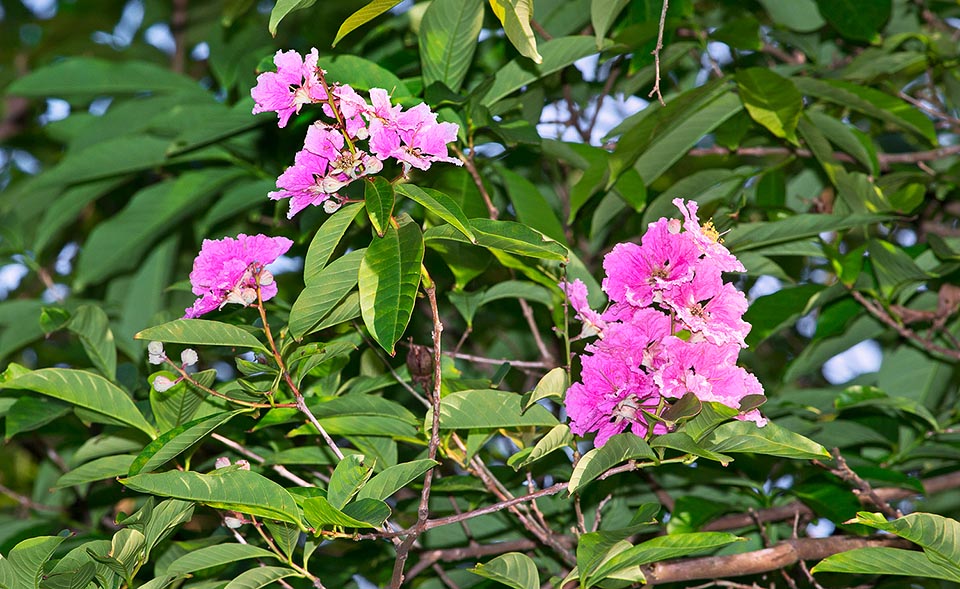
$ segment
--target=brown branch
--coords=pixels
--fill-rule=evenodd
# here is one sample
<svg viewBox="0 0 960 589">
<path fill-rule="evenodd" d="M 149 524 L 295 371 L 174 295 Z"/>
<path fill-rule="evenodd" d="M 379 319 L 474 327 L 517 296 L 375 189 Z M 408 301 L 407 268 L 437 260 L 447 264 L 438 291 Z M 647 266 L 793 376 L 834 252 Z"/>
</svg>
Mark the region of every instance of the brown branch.
<svg viewBox="0 0 960 589">
<path fill-rule="evenodd" d="M 850 290 L 851 296 L 861 304 L 870 314 L 905 338 L 915 343 L 928 352 L 941 355 L 953 360 L 960 360 L 960 351 L 944 347 L 927 340 L 905 325 L 895 319 L 877 302 L 869 300 L 861 292 L 854 290 Z"/>
<path fill-rule="evenodd" d="M 431 432 L 428 447 L 428 458 L 435 461 L 440 443 L 441 381 L 442 376 L 441 363 L 441 336 L 443 329 L 439 313 L 436 296 L 436 286 L 432 282 L 424 289 L 430 304 L 433 321 L 433 367 L 432 390 L 429 395 L 432 406 L 432 415 Z M 404 579 L 403 569 L 410 551 L 419 536 L 426 530 L 426 526 L 429 516 L 429 504 L 434 468 L 430 468 L 425 475 L 418 511 L 418 517 L 417 522 L 413 530 L 397 548 L 397 553 L 391 583 L 391 587 L 395 589 L 399 588 Z"/>
<path fill-rule="evenodd" d="M 658 34 L 656 46 L 651 53 L 654 57 L 655 65 L 655 80 L 653 88 L 647 97 L 656 96 L 661 106 L 666 106 L 662 96 L 660 84 L 661 80 L 660 57 L 660 53 L 663 48 L 663 37 L 665 25 L 665 21 L 668 9 L 669 0 L 663 0 L 662 5 L 662 9 L 659 22 Z"/>
<path fill-rule="evenodd" d="M 838 448 L 834 448 L 832 452 L 836 466 L 831 468 L 818 461 L 814 460 L 815 464 L 825 467 L 833 474 L 856 487 L 852 492 L 859 497 L 861 502 L 869 504 L 878 509 L 889 518 L 898 518 L 903 516 L 899 509 L 895 509 L 886 501 L 877 495 L 872 486 L 853 471 L 840 453 Z"/>
<path fill-rule="evenodd" d="M 186 32 L 188 16 L 188 0 L 172 0 L 171 30 L 175 43 L 175 49 L 171 59 L 171 68 L 174 72 L 181 73 L 185 72 L 186 52 Z"/>
<path fill-rule="evenodd" d="M 646 577 L 646 584 L 653 585 L 702 579 L 713 579 L 766 573 L 807 560 L 819 560 L 834 554 L 865 547 L 887 547 L 910 548 L 912 543 L 898 538 L 861 538 L 844 536 L 825 538 L 805 538 L 785 540 L 770 548 L 737 554 L 662 562 L 642 567 Z"/>
</svg>

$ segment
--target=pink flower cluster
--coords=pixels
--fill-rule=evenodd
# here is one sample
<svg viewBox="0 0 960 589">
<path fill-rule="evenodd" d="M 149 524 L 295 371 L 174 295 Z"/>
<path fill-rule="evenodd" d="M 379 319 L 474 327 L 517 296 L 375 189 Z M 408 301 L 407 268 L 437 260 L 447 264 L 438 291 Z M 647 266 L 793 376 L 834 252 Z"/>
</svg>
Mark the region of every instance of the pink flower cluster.
<svg viewBox="0 0 960 589">
<path fill-rule="evenodd" d="M 764 394 L 759 380 L 735 363 L 751 326 L 741 318 L 748 305 L 746 297 L 722 279 L 722 272 L 744 272 L 742 264 L 723 246 L 711 222 L 699 225 L 696 202 L 672 201 L 681 210 L 683 221 L 663 218 L 651 224 L 639 244 L 619 243 L 604 259 L 605 278 L 602 285 L 612 304 L 601 314 L 589 308 L 585 284 L 578 280 L 561 285 L 588 333 L 597 333 L 601 338 L 588 345 L 582 359 L 581 381 L 569 387 L 565 401 L 573 432 L 580 435 L 596 431 L 595 445 L 602 446 L 611 436 L 629 429 L 636 435 L 667 432 L 667 425 L 651 416 L 659 415 L 669 399 L 678 399 L 690 392 L 703 402 L 714 401 L 737 409 L 746 396 Z M 738 417 L 762 425 L 767 421 L 754 408 Z"/>
<path fill-rule="evenodd" d="M 257 289 L 259 285 L 261 299 L 265 301 L 277 295 L 277 287 L 271 274 L 265 268 L 291 247 L 293 242 L 286 238 L 239 234 L 236 239 L 228 237 L 218 240 L 204 240 L 200 252 L 194 262 L 192 271 L 189 276 L 192 286 L 192 292 L 200 297 L 185 312 L 184 318 L 195 318 L 230 303 L 249 305 L 257 301 Z"/>
<path fill-rule="evenodd" d="M 369 91 L 370 104 L 349 85 L 326 86 L 323 71 L 317 67 L 317 50 L 313 49 L 304 59 L 296 51 L 278 52 L 273 59 L 278 71 L 260 74 L 251 94 L 255 101 L 254 114 L 270 111 L 278 112 L 279 127 L 284 127 L 293 113 L 298 113 L 304 104 L 319 103 L 330 122 L 318 121 L 308 129 L 303 149 L 295 155 L 294 165 L 285 170 L 277 180 L 278 191 L 268 194 L 273 200 L 290 198 L 289 219 L 309 205 L 316 206 L 331 200 L 325 209 L 334 211 L 341 201 L 338 191 L 358 178 L 380 172 L 386 160 L 393 158 L 401 164 L 406 175 L 412 167 L 425 170 L 434 162 L 462 163 L 448 155 L 447 144 L 457 139 L 457 124 L 437 121 L 437 115 L 422 103 L 404 111 L 400 105 L 392 105 L 387 90 L 374 88 Z M 366 152 L 357 145 L 359 141 L 367 141 Z"/>
</svg>

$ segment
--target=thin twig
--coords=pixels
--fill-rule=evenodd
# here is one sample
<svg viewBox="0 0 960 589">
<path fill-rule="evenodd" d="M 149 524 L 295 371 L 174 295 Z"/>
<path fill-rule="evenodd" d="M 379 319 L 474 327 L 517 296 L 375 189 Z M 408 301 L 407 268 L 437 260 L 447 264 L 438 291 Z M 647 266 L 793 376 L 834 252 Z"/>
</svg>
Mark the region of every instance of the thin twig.
<svg viewBox="0 0 960 589">
<path fill-rule="evenodd" d="M 813 461 L 818 465 L 827 468 L 830 472 L 855 486 L 854 493 L 860 497 L 861 501 L 869 504 L 878 509 L 885 515 L 891 518 L 898 518 L 903 516 L 899 509 L 894 509 L 888 502 L 879 497 L 870 484 L 854 472 L 840 453 L 839 448 L 833 448 L 832 452 L 836 467 L 831 468 L 824 465 L 819 461 Z"/>
<path fill-rule="evenodd" d="M 488 210 L 489 217 L 493 220 L 497 220 L 499 216 L 499 212 L 493 204 L 490 196 L 485 187 L 481 176 L 475 164 L 474 157 L 474 151 L 471 149 L 469 157 L 455 145 L 450 145 L 451 148 L 457 156 L 463 163 L 478 189 Z"/>
<path fill-rule="evenodd" d="M 544 342 L 539 332 L 537 323 L 530 305 L 525 299 L 521 298 L 518 300 L 522 310 L 522 313 L 527 322 L 536 344 L 541 357 L 541 361 L 545 364 L 551 365 L 555 365 L 555 360 Z"/>
<path fill-rule="evenodd" d="M 850 289 L 851 296 L 858 302 L 872 315 L 883 323 L 895 330 L 899 335 L 915 343 L 929 352 L 942 355 L 953 360 L 960 360 L 960 350 L 955 350 L 944 347 L 927 340 L 911 329 L 894 319 L 880 304 L 868 299 L 860 292 Z"/>
<path fill-rule="evenodd" d="M 186 54 L 186 32 L 188 16 L 188 0 L 173 0 L 172 5 L 172 12 L 170 26 L 170 31 L 173 36 L 175 45 L 174 52 L 171 58 L 171 69 L 177 73 L 183 73 L 185 70 Z"/>
<path fill-rule="evenodd" d="M 652 53 L 655 61 L 655 80 L 653 88 L 647 97 L 656 96 L 661 106 L 665 106 L 660 87 L 661 80 L 660 57 L 660 53 L 663 48 L 663 38 L 665 25 L 665 21 L 668 9 L 669 0 L 663 0 L 661 13 L 659 23 L 657 43 Z"/>
<path fill-rule="evenodd" d="M 250 450 L 236 442 L 218 433 L 212 433 L 211 437 L 249 459 L 261 464 L 265 463 L 265 458 Z M 290 471 L 282 465 L 271 465 L 271 468 L 280 476 L 289 480 L 295 484 L 302 487 L 314 487 L 314 485 L 303 479 Z"/>
</svg>

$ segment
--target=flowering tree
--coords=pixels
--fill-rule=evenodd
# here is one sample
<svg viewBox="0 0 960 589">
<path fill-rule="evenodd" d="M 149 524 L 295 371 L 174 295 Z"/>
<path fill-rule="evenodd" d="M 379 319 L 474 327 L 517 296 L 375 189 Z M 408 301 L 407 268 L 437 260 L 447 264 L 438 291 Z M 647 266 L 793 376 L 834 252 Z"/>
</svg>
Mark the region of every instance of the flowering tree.
<svg viewBox="0 0 960 589">
<path fill-rule="evenodd" d="M 957 509 L 957 260 L 956 159 L 959 135 L 956 6 L 883 0 L 736 3 L 514 0 L 373 1 L 360 9 L 282 0 L 269 7 L 231 1 L 218 13 L 177 0 L 168 14 L 151 3 L 128 2 L 113 36 L 103 33 L 106 10 L 63 4 L 61 15 L 4 15 L 21 29 L 1 42 L 22 56 L 6 88 L 0 221 L 4 276 L 14 276 L 0 305 L 0 410 L 7 439 L 0 471 L 0 589 L 339 587 L 623 587 L 639 585 L 746 587 L 943 586 L 960 581 Z M 115 59 L 136 8 L 171 32 L 169 58 L 139 42 Z M 81 52 L 52 44 L 56 27 L 79 14 L 75 27 L 96 32 Z"/>
</svg>

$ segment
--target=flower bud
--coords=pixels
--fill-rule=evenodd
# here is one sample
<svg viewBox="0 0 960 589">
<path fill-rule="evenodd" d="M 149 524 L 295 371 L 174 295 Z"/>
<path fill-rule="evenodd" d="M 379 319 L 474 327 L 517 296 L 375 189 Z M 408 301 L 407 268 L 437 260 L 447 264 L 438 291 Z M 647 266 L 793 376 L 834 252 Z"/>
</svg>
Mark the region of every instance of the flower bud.
<svg viewBox="0 0 960 589">
<path fill-rule="evenodd" d="M 198 362 L 198 355 L 196 351 L 188 348 L 182 351 L 181 356 L 181 361 L 184 366 L 192 366 Z"/>
<path fill-rule="evenodd" d="M 151 341 L 148 345 L 148 363 L 155 365 L 161 365 L 166 359 L 162 343 L 158 341 Z"/>
<path fill-rule="evenodd" d="M 215 461 L 215 468 L 218 469 L 224 468 L 231 465 L 230 458 L 224 456 L 220 456 Z"/>
<path fill-rule="evenodd" d="M 154 390 L 160 393 L 166 392 L 174 386 L 175 386 L 176 382 L 162 375 L 159 375 L 154 378 L 153 385 Z"/>
</svg>

